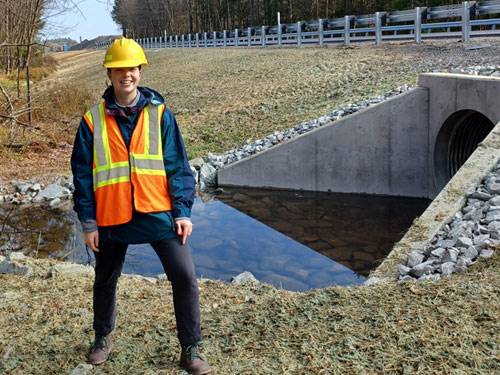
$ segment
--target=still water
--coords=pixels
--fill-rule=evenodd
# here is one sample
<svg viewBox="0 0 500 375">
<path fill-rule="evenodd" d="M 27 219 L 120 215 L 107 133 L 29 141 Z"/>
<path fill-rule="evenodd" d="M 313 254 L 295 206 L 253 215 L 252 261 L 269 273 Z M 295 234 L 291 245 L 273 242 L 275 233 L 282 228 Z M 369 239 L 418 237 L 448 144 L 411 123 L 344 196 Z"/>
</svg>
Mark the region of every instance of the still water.
<svg viewBox="0 0 500 375">
<path fill-rule="evenodd" d="M 259 280 L 287 290 L 305 290 L 333 285 L 352 285 L 362 283 L 371 270 L 381 262 L 393 246 L 403 235 L 413 220 L 423 212 L 431 201 L 419 199 L 384 197 L 361 195 L 232 188 L 217 194 L 206 194 L 196 198 L 192 218 L 195 229 L 190 239 L 197 274 L 205 278 L 227 280 L 244 271 L 251 271 Z M 31 255 L 64 259 L 82 263 L 92 262 L 92 256 L 86 252 L 76 215 L 63 210 L 49 211 L 38 209 L 13 209 L 0 206 L 0 219 L 4 227 L 0 235 L 0 253 L 15 250 L 34 249 Z M 164 272 L 150 245 L 130 245 L 122 272 L 152 276 Z"/>
</svg>

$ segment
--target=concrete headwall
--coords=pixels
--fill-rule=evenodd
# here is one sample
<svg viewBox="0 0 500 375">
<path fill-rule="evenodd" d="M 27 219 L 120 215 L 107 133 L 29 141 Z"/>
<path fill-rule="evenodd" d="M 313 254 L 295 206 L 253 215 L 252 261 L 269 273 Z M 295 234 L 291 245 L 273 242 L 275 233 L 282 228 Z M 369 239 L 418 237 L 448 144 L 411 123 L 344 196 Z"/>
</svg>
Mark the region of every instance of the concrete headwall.
<svg viewBox="0 0 500 375">
<path fill-rule="evenodd" d="M 475 188 L 481 181 L 495 166 L 500 158 L 500 121 L 487 137 L 477 148 L 467 161 L 446 185 L 421 216 L 415 220 L 413 224 L 404 236 L 393 248 L 391 252 L 377 269 L 370 274 L 370 278 L 376 278 L 380 281 L 396 281 L 398 277 L 397 265 L 406 262 L 411 251 L 417 249 L 423 249 L 426 245 L 446 223 L 450 222 L 455 213 L 462 208 L 467 198 L 467 194 L 473 192 Z"/>
<path fill-rule="evenodd" d="M 417 88 L 406 93 L 317 129 L 271 149 L 233 164 L 218 172 L 218 185 L 228 185 L 358 193 L 411 196 L 423 197 L 428 195 L 427 176 L 427 149 L 422 150 L 422 145 L 426 145 L 428 136 L 427 131 L 428 96 L 427 89 Z"/>
<path fill-rule="evenodd" d="M 485 116 L 495 125 L 500 119 L 500 78 L 454 74 L 444 74 L 432 73 L 430 74 L 420 74 L 418 82 L 419 87 L 427 88 L 429 95 L 429 118 L 428 122 L 429 134 L 429 142 L 428 169 L 432 172 L 438 167 L 436 157 L 437 138 L 446 120 L 455 113 L 465 110 L 473 110 Z M 429 198 L 435 197 L 449 180 L 442 178 L 436 173 L 430 173 L 428 184 L 430 188 Z"/>
<path fill-rule="evenodd" d="M 436 140 L 445 121 L 457 111 L 470 110 L 483 114 L 493 125 L 500 121 L 500 78 L 494 78 L 447 74 L 422 74 L 419 79 L 419 87 L 408 92 L 331 123 L 277 146 L 228 166 L 218 172 L 218 183 L 222 186 L 240 186 L 374 194 L 434 198 L 448 180 L 436 177 Z"/>
</svg>

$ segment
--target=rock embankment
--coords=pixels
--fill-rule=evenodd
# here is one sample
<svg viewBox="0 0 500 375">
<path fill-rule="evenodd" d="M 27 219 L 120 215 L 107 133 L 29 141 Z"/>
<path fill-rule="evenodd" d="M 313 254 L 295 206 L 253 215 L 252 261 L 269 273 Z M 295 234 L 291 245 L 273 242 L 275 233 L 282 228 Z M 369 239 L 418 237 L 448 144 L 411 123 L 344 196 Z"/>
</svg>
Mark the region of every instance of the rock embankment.
<svg viewBox="0 0 500 375">
<path fill-rule="evenodd" d="M 51 208 L 57 208 L 62 202 L 71 198 L 74 188 L 72 180 L 72 177 L 59 177 L 52 183 L 46 185 L 36 182 L 23 181 L 21 182 L 12 182 L 11 184 L 0 187 L 0 203 L 9 203 L 17 205 L 35 203 L 44 204 Z"/>
<path fill-rule="evenodd" d="M 419 280 L 436 280 L 457 272 L 463 272 L 480 258 L 488 258 L 492 256 L 495 249 L 500 248 L 500 161 L 493 170 L 487 175 L 476 189 L 468 195 L 464 207 L 454 215 L 450 222 L 446 223 L 424 248 L 415 250 L 411 252 L 405 264 L 400 264 L 398 268 L 400 281 Z"/>
</svg>

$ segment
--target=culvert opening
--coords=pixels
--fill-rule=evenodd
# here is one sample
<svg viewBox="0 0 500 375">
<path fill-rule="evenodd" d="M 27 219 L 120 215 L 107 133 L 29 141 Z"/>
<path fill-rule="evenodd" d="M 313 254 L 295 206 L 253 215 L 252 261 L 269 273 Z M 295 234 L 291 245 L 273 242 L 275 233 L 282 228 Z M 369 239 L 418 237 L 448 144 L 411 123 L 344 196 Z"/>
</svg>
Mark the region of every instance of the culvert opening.
<svg viewBox="0 0 500 375">
<path fill-rule="evenodd" d="M 471 110 L 463 110 L 455 113 L 448 118 L 441 128 L 436 141 L 435 164 L 436 181 L 439 188 L 444 187 L 447 183 L 466 161 L 478 146 L 494 127 L 493 122 L 479 112 Z"/>
</svg>

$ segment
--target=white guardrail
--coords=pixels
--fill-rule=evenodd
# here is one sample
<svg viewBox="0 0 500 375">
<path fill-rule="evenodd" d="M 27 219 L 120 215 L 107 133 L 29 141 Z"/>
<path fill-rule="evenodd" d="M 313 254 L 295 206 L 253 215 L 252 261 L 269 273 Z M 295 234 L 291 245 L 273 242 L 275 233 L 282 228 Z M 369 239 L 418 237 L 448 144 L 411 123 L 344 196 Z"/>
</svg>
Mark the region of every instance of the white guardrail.
<svg viewBox="0 0 500 375">
<path fill-rule="evenodd" d="M 145 48 L 235 47 L 302 45 L 349 44 L 353 42 L 374 42 L 380 45 L 383 41 L 400 40 L 413 40 L 419 44 L 423 39 L 459 37 L 464 41 L 469 41 L 471 37 L 500 35 L 500 18 L 491 18 L 492 15 L 500 15 L 500 0 L 488 0 L 486 1 L 466 1 L 460 4 L 434 7 L 419 7 L 409 10 L 389 12 L 378 12 L 374 14 L 353 16 L 331 19 L 323 19 L 271 26 L 262 26 L 231 30 L 175 35 L 167 35 L 135 39 Z M 97 48 L 107 48 L 112 40 L 95 44 Z M 440 19 L 449 19 L 440 23 Z"/>
</svg>

